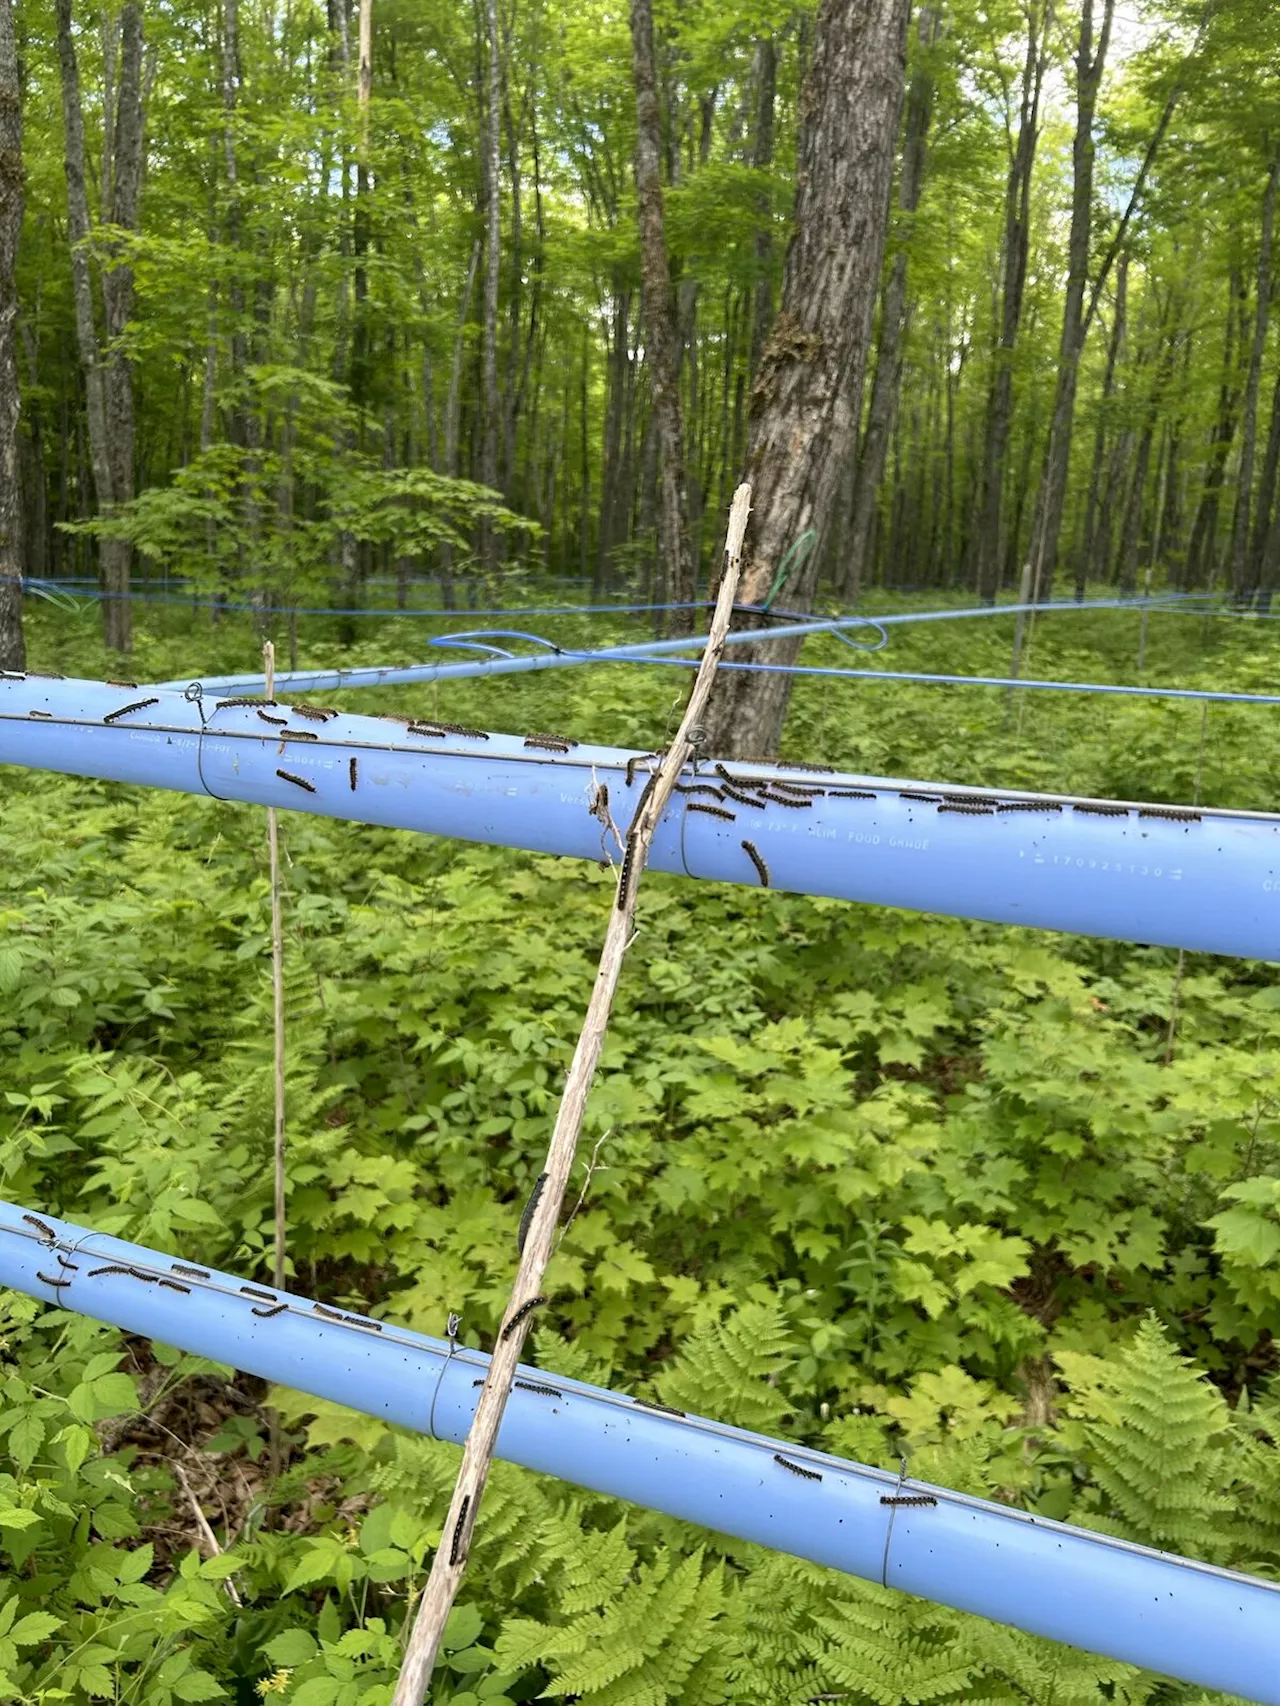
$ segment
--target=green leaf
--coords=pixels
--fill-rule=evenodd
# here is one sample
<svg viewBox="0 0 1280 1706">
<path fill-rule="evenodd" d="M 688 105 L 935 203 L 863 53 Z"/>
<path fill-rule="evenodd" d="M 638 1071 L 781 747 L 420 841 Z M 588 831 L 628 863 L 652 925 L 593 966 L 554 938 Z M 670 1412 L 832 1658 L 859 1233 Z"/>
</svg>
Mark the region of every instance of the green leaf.
<svg viewBox="0 0 1280 1706">
<path fill-rule="evenodd" d="M 317 1653 L 316 1639 L 307 1630 L 295 1628 L 283 1632 L 266 1643 L 263 1650 L 277 1666 L 285 1668 L 296 1668 L 308 1662 Z"/>
<path fill-rule="evenodd" d="M 36 1644 L 47 1639 L 62 1627 L 62 1619 L 48 1612 L 32 1612 L 23 1617 L 10 1631 L 9 1638 L 19 1646 Z"/>
</svg>

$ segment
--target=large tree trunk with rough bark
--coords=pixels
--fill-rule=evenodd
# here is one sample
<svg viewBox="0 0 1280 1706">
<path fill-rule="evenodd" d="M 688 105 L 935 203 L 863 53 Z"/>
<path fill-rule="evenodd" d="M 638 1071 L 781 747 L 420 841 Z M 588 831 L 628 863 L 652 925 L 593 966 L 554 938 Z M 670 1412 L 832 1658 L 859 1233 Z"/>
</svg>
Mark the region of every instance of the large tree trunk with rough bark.
<svg viewBox="0 0 1280 1706">
<path fill-rule="evenodd" d="M 656 83 L 651 0 L 631 0 L 631 27 L 637 118 L 635 169 L 640 229 L 646 336 L 645 363 L 649 370 L 653 417 L 659 454 L 658 545 L 668 597 L 676 603 L 691 603 L 695 592 L 695 566 L 690 545 L 682 405 L 679 387 L 680 347 L 665 236 L 663 199 L 660 177 L 661 135 Z M 680 611 L 672 625 L 678 632 L 690 628 L 689 612 Z"/>
<path fill-rule="evenodd" d="M 801 101 L 796 204 L 779 313 L 765 348 L 753 389 L 746 477 L 753 487 L 752 546 L 740 585 L 743 603 L 763 603 L 790 552 L 787 606 L 806 610 L 812 603 L 822 531 L 832 519 L 855 436 L 884 250 L 897 122 L 903 96 L 908 0 L 822 0 Z M 720 676 L 708 720 L 711 747 L 722 756 L 758 756 L 776 752 L 789 702 L 790 677 L 748 671 Z M 796 656 L 797 645 L 734 647 L 734 659 L 787 663 Z"/>
<path fill-rule="evenodd" d="M 902 370 L 903 344 L 910 314 L 907 293 L 909 246 L 924 179 L 927 138 L 934 96 L 934 74 L 927 54 L 939 34 L 940 16 L 936 9 L 922 7 L 917 18 L 917 36 L 925 57 L 912 76 L 907 98 L 904 141 L 898 192 L 899 228 L 896 250 L 884 291 L 874 378 L 865 426 L 853 476 L 848 512 L 850 520 L 838 543 L 840 561 L 832 566 L 845 596 L 856 598 L 865 574 L 876 516 L 876 507 L 897 406 Z"/>
<path fill-rule="evenodd" d="M 23 560 L 18 441 L 19 399 L 16 342 L 17 307 L 15 281 L 16 260 L 23 210 L 22 119 L 12 0 L 0 0 L 0 669 L 24 670 L 25 651 L 22 621 L 21 584 Z"/>
<path fill-rule="evenodd" d="M 107 344 L 105 354 L 98 338 L 88 243 L 91 231 L 86 182 L 86 149 L 78 67 L 72 31 L 72 0 L 57 0 L 56 13 L 62 96 L 71 267 L 77 344 L 85 385 L 90 460 L 99 513 L 105 516 L 133 495 L 134 419 L 131 363 L 118 342 L 127 324 L 133 305 L 133 268 L 110 246 L 104 265 L 102 286 Z M 128 231 L 136 230 L 143 167 L 142 12 L 140 0 L 127 0 L 120 17 L 120 76 L 115 109 L 106 133 L 111 153 L 104 153 L 103 176 L 110 174 L 112 223 Z M 128 540 L 102 539 L 100 562 L 106 644 L 124 653 L 132 649 L 131 611 L 128 599 L 132 550 Z"/>
</svg>

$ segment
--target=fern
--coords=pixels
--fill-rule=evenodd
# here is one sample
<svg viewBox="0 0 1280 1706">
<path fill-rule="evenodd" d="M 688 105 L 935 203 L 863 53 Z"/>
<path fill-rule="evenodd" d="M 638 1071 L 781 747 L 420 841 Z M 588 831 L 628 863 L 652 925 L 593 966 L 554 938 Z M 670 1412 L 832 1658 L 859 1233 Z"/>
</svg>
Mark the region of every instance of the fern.
<svg viewBox="0 0 1280 1706">
<path fill-rule="evenodd" d="M 1223 1397 L 1174 1350 L 1157 1320 L 1149 1315 L 1121 1359 L 1113 1381 L 1109 1420 L 1094 1422 L 1086 1430 L 1086 1440 L 1094 1458 L 1094 1480 L 1118 1516 L 1104 1525 L 1124 1537 L 1174 1551 L 1215 1558 L 1224 1552 L 1224 1518 L 1232 1504 L 1216 1490 L 1225 1477 L 1223 1438 L 1229 1419 Z"/>
<path fill-rule="evenodd" d="M 657 1384 L 663 1401 L 674 1407 L 730 1420 L 737 1426 L 761 1432 L 776 1432 L 794 1407 L 776 1385 L 784 1368 L 793 1360 L 797 1349 L 783 1308 L 777 1301 L 746 1303 L 724 1322 L 713 1323 L 689 1337 L 679 1357 Z"/>
</svg>

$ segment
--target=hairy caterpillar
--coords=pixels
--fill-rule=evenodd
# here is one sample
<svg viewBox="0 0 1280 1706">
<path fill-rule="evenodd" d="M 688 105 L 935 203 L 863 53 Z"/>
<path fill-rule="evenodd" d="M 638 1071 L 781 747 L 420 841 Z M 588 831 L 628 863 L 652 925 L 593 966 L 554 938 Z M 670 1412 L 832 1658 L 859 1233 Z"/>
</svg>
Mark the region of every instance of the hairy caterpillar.
<svg viewBox="0 0 1280 1706">
<path fill-rule="evenodd" d="M 982 804 L 958 803 L 944 803 L 938 806 L 939 813 L 953 813 L 967 815 L 995 815 L 994 808 Z"/>
<path fill-rule="evenodd" d="M 260 719 L 269 724 L 276 726 L 283 727 L 287 722 L 287 718 L 273 716 L 258 707 L 257 714 Z"/>
<path fill-rule="evenodd" d="M 549 750 L 567 752 L 580 743 L 576 741 L 556 735 L 544 733 L 536 733 L 525 736 L 523 744 L 527 748 L 540 747 Z"/>
<path fill-rule="evenodd" d="M 273 1307 L 264 1309 L 253 1306 L 251 1313 L 260 1318 L 272 1318 L 285 1311 L 288 1307 L 288 1303 L 279 1303 Z"/>
<path fill-rule="evenodd" d="M 238 1288 L 243 1293 L 257 1299 L 269 1302 L 277 1301 L 275 1294 L 247 1285 L 242 1285 Z"/>
<path fill-rule="evenodd" d="M 643 762 L 656 756 L 654 753 L 633 754 L 628 760 L 625 769 L 625 778 L 628 789 L 634 785 L 635 770 Z"/>
<path fill-rule="evenodd" d="M 904 790 L 899 790 L 899 799 L 929 803 L 937 803 L 944 797 L 938 794 Z"/>
<path fill-rule="evenodd" d="M 69 1280 L 58 1278 L 53 1278 L 44 1274 L 41 1270 L 37 1270 L 36 1275 L 37 1279 L 50 1286 L 56 1289 L 68 1287 L 72 1282 Z"/>
<path fill-rule="evenodd" d="M 52 720 L 52 714 L 46 711 L 33 709 L 28 712 L 28 717 L 43 720 Z"/>
<path fill-rule="evenodd" d="M 718 800 L 723 799 L 723 790 L 715 785 L 704 783 L 681 784 L 677 782 L 674 791 L 685 795 L 706 794 Z"/>
<path fill-rule="evenodd" d="M 352 756 L 349 760 L 349 783 L 351 791 L 356 791 L 358 778 L 358 762 L 356 757 Z"/>
<path fill-rule="evenodd" d="M 197 1267 L 177 1262 L 171 1262 L 171 1270 L 189 1277 L 211 1278 L 210 1271 Z"/>
<path fill-rule="evenodd" d="M 325 1319 L 340 1322 L 345 1318 L 342 1313 L 317 1302 L 312 1304 L 313 1312 Z"/>
<path fill-rule="evenodd" d="M 305 730 L 297 730 L 283 729 L 279 737 L 281 741 L 316 741 L 320 738 L 313 732 Z"/>
<path fill-rule="evenodd" d="M 57 1236 L 54 1230 L 34 1214 L 24 1212 L 21 1219 L 36 1228 L 47 1241 L 54 1242 Z"/>
<path fill-rule="evenodd" d="M 1011 801 L 998 802 L 997 812 L 1036 811 L 1043 811 L 1059 813 L 1063 810 L 1062 804 L 1055 802 Z"/>
<path fill-rule="evenodd" d="M 433 729 L 439 729 L 462 737 L 487 741 L 490 737 L 488 733 L 482 730 L 465 725 L 441 721 L 436 719 L 425 719 L 426 723 Z M 410 732 L 415 732 L 416 725 L 410 724 Z"/>
<path fill-rule="evenodd" d="M 874 799 L 878 798 L 877 794 L 872 791 L 852 788 L 848 789 L 832 788 L 827 791 L 828 797 L 835 798 Z"/>
<path fill-rule="evenodd" d="M 127 1265 L 115 1264 L 109 1264 L 94 1270 L 90 1270 L 87 1277 L 96 1277 L 114 1274 L 131 1275 L 134 1270 Z"/>
<path fill-rule="evenodd" d="M 177 1281 L 161 1277 L 158 1281 L 159 1287 L 173 1290 L 183 1294 L 190 1294 L 191 1288 Z"/>
<path fill-rule="evenodd" d="M 619 910 L 623 910 L 627 903 L 635 858 L 635 842 L 633 834 L 627 836 L 617 892 L 616 905 Z"/>
<path fill-rule="evenodd" d="M 132 713 L 149 707 L 159 703 L 159 699 L 153 696 L 124 706 L 104 716 L 103 720 L 104 724 L 111 724 Z"/>
<path fill-rule="evenodd" d="M 471 1500 L 469 1494 L 463 1497 L 457 1521 L 454 1530 L 451 1545 L 449 1562 L 452 1567 L 459 1563 L 459 1549 Z"/>
<path fill-rule="evenodd" d="M 514 1383 L 514 1387 L 540 1395 L 563 1399 L 564 1394 L 559 1390 L 551 1386 L 536 1382 L 531 1382 L 517 1379 Z"/>
<path fill-rule="evenodd" d="M 423 737 L 447 738 L 448 730 L 432 725 L 422 725 L 411 723 L 407 725 L 407 734 Z"/>
<path fill-rule="evenodd" d="M 771 803 L 778 805 L 795 809 L 811 809 L 814 803 L 812 798 L 794 798 L 781 793 L 766 792 L 763 797 Z"/>
<path fill-rule="evenodd" d="M 236 696 L 215 701 L 214 710 L 235 707 L 256 707 L 262 705 L 276 705 L 276 700 L 259 696 Z"/>
<path fill-rule="evenodd" d="M 1139 810 L 1139 817 L 1163 819 L 1178 822 L 1202 822 L 1202 813 L 1191 809 L 1167 807 L 1144 807 Z"/>
<path fill-rule="evenodd" d="M 822 786 L 800 784 L 778 779 L 768 779 L 766 785 L 774 790 L 802 796 L 819 796 L 827 792 Z"/>
<path fill-rule="evenodd" d="M 815 1470 L 809 1469 L 791 1461 L 779 1453 L 774 1453 L 774 1461 L 794 1474 L 803 1478 L 811 1480 L 821 1481 L 823 1477 L 821 1473 Z"/>
<path fill-rule="evenodd" d="M 881 1496 L 879 1501 L 882 1506 L 907 1507 L 919 1507 L 936 1506 L 938 1502 L 934 1495 L 905 1495 Z"/>
<path fill-rule="evenodd" d="M 1072 810 L 1079 813 L 1111 817 L 1128 816 L 1128 809 L 1124 807 L 1098 804 L 1074 804 Z"/>
<path fill-rule="evenodd" d="M 315 785 L 310 781 L 281 769 L 277 768 L 276 772 L 277 776 L 310 793 L 317 792 Z"/>
<path fill-rule="evenodd" d="M 526 1301 L 515 1312 L 503 1328 L 501 1334 L 502 1341 L 506 1341 L 530 1313 L 546 1304 L 547 1297 L 539 1295 Z"/>
<path fill-rule="evenodd" d="M 744 792 L 730 784 L 726 783 L 721 790 L 722 798 L 730 799 L 742 805 L 759 809 L 763 808 L 765 801 Z"/>
<path fill-rule="evenodd" d="M 368 1330 L 382 1332 L 382 1323 L 353 1315 L 347 1315 L 345 1319 L 347 1323 Z"/>
<path fill-rule="evenodd" d="M 695 801 L 690 803 L 686 808 L 686 812 L 703 814 L 730 821 L 736 821 L 736 813 L 723 807 L 703 804 Z"/>
<path fill-rule="evenodd" d="M 68 679 L 65 675 L 57 672 L 42 672 L 27 670 L 25 675 L 29 678 L 39 679 L 62 680 Z"/>
<path fill-rule="evenodd" d="M 293 704 L 292 709 L 292 714 L 311 721 L 326 722 L 339 714 L 335 709 L 324 707 L 316 707 L 304 704 Z"/>
<path fill-rule="evenodd" d="M 775 767 L 781 769 L 818 774 L 835 774 L 834 767 L 817 764 L 811 764 L 790 763 L 783 761 L 775 761 Z"/>
<path fill-rule="evenodd" d="M 548 1176 L 545 1171 L 537 1176 L 519 1222 L 517 1238 L 518 1253 L 523 1253 L 529 1231 Z"/>
<path fill-rule="evenodd" d="M 760 880 L 761 886 L 770 887 L 770 873 L 766 862 L 753 843 L 748 840 L 743 840 L 741 845 L 754 865 Z"/>
<path fill-rule="evenodd" d="M 63 1270 L 79 1271 L 79 1265 L 73 1262 L 63 1255 L 60 1251 L 55 1251 L 56 1257 Z"/>
<path fill-rule="evenodd" d="M 137 689 L 139 684 L 135 681 L 130 681 L 114 680 L 108 679 L 106 685 L 127 689 Z"/>
<path fill-rule="evenodd" d="M 647 1400 L 642 1398 L 633 1398 L 633 1404 L 650 1410 L 674 1416 L 683 1419 L 688 1414 L 682 1410 L 671 1407 L 656 1401 Z"/>
</svg>

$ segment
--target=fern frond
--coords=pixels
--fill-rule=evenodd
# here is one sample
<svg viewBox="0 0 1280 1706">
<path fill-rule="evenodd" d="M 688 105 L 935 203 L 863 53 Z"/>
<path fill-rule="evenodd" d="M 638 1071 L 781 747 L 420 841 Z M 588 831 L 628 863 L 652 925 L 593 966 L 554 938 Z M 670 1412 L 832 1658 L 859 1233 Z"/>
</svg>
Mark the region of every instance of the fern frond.
<svg viewBox="0 0 1280 1706">
<path fill-rule="evenodd" d="M 793 1407 L 773 1383 L 797 1354 L 799 1348 L 780 1303 L 749 1302 L 724 1321 L 711 1324 L 688 1339 L 679 1357 L 657 1384 L 663 1402 L 688 1411 L 725 1417 L 739 1426 L 763 1432 L 776 1431 Z"/>
</svg>

